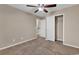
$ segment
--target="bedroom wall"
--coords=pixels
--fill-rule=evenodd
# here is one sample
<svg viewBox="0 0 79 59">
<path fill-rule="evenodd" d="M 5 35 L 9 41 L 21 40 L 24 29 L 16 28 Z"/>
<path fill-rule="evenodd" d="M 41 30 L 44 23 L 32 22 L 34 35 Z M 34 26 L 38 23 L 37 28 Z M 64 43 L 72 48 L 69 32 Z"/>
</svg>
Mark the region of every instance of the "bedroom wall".
<svg viewBox="0 0 79 59">
<path fill-rule="evenodd" d="M 36 37 L 36 32 L 35 34 L 36 30 L 36 28 L 35 30 L 36 26 L 36 18 L 38 18 L 32 15 L 19 10 L 15 8 L 11 7 L 7 5 L 0 5 L 0 48 L 6 47 L 23 41 L 29 40 Z"/>
</svg>

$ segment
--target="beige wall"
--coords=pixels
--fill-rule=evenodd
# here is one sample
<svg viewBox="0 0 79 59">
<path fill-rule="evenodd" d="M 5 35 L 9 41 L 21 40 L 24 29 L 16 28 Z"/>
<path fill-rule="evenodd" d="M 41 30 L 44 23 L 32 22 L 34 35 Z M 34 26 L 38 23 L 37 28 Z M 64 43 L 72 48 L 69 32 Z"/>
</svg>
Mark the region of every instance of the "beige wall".
<svg viewBox="0 0 79 59">
<path fill-rule="evenodd" d="M 64 14 L 64 44 L 67 45 L 74 46 L 75 47 L 79 47 L 79 5 L 75 6 L 61 10 L 54 13 L 53 16 L 56 15 L 60 14 Z"/>
<path fill-rule="evenodd" d="M 30 39 L 34 38 L 36 36 L 35 32 L 35 28 L 36 24 L 35 25 L 36 21 L 36 17 L 32 15 L 21 11 L 15 8 L 11 7 L 7 5 L 0 5 L 0 48 L 15 44 L 16 43 Z"/>
</svg>

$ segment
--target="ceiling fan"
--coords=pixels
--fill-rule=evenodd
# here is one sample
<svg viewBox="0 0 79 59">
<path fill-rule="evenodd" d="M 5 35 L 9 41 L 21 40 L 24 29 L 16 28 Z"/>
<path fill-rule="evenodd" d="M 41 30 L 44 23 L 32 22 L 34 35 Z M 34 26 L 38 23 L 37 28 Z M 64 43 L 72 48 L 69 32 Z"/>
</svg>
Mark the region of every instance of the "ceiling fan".
<svg viewBox="0 0 79 59">
<path fill-rule="evenodd" d="M 39 11 L 45 11 L 43 12 L 47 13 L 49 12 L 45 9 L 47 8 L 56 7 L 56 4 L 37 4 L 37 6 L 35 5 L 25 5 L 28 7 L 38 7 L 36 8 L 38 9 L 33 12 L 36 13 Z"/>
</svg>

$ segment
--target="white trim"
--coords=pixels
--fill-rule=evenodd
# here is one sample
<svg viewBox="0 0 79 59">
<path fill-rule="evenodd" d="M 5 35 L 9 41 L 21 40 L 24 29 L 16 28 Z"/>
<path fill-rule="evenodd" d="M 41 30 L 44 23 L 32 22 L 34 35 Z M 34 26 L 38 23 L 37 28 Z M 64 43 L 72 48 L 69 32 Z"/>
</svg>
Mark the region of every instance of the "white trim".
<svg viewBox="0 0 79 59">
<path fill-rule="evenodd" d="M 30 41 L 36 39 L 36 37 L 31 39 L 30 39 L 20 42 L 7 46 L 0 48 L 0 50 L 6 49 L 17 45 Z"/>
<path fill-rule="evenodd" d="M 64 43 L 62 44 L 68 46 L 75 48 L 78 48 L 79 50 L 79 46 L 72 45 Z"/>
</svg>

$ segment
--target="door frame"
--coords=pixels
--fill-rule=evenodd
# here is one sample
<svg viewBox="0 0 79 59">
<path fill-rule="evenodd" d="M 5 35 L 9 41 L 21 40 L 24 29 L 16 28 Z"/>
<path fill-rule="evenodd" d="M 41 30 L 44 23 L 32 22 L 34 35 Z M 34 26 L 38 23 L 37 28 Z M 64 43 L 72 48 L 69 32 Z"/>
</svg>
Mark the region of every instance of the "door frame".
<svg viewBox="0 0 79 59">
<path fill-rule="evenodd" d="M 58 16 L 63 15 L 63 43 L 64 41 L 64 21 L 65 17 L 64 19 L 64 14 L 56 14 L 58 15 L 54 15 L 54 22 L 55 22 L 55 17 Z M 55 25 L 56 23 L 54 23 L 54 32 L 55 32 Z M 55 37 L 55 33 L 54 34 L 54 39 Z M 54 40 L 55 42 L 55 39 Z"/>
</svg>

